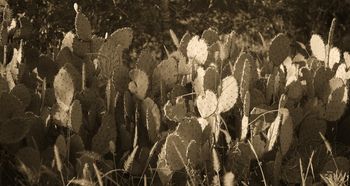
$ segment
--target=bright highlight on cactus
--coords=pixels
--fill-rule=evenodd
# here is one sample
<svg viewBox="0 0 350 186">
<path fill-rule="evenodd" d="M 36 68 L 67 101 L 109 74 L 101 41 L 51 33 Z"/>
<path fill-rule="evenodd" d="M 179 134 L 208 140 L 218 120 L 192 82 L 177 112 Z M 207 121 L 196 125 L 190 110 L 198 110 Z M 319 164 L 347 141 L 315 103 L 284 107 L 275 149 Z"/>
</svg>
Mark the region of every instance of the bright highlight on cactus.
<svg viewBox="0 0 350 186">
<path fill-rule="evenodd" d="M 200 40 L 199 36 L 194 36 L 189 42 L 187 48 L 187 56 L 191 61 L 192 59 L 195 63 L 202 64 L 202 66 L 205 62 L 208 56 L 208 46 L 204 39 L 202 37 Z"/>
</svg>

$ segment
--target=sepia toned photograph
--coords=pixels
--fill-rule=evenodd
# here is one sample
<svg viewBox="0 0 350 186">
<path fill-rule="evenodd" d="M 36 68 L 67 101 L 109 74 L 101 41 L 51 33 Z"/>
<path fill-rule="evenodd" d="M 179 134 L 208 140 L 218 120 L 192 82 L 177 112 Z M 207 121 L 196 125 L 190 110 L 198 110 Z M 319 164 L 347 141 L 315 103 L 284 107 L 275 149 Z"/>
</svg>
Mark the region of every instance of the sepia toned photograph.
<svg viewBox="0 0 350 186">
<path fill-rule="evenodd" d="M 202 186 L 349 186 L 350 160 L 350 0 L 0 0 L 0 186 Z"/>
</svg>

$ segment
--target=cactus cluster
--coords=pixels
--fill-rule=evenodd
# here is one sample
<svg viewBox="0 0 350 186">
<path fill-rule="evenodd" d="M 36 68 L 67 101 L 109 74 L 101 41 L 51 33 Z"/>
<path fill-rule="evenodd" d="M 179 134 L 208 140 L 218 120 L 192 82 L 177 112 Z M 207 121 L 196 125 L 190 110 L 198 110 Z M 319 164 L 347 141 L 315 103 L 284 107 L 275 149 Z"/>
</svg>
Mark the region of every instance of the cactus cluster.
<svg viewBox="0 0 350 186">
<path fill-rule="evenodd" d="M 209 185 L 230 185 L 252 181 L 251 171 L 261 169 L 265 183 L 303 183 L 303 179 L 294 177 L 305 173 L 308 159 L 317 152 L 315 173 L 320 174 L 323 180 L 330 180 L 328 171 L 349 171 L 349 159 L 334 153 L 325 137 L 327 129 L 332 127 L 343 115 L 347 108 L 350 73 L 350 56 L 348 52 L 341 53 L 332 43 L 334 28 L 332 24 L 327 45 L 320 35 L 313 34 L 309 42 L 312 56 L 305 56 L 301 53 L 292 54 L 292 42 L 285 33 L 280 33 L 272 39 L 267 53 L 259 60 L 253 54 L 237 44 L 238 35 L 234 32 L 219 35 L 212 27 L 203 31 L 202 35 L 185 34 L 180 40 L 171 29 L 170 34 L 177 50 L 168 52 L 162 61 L 158 61 L 149 49 L 142 50 L 134 64 L 124 58 L 133 40 L 132 28 L 120 28 L 104 37 L 94 35 L 92 25 L 80 7 L 76 3 L 75 29 L 65 34 L 58 51 L 52 55 L 39 54 L 38 50 L 31 48 L 25 41 L 28 36 L 28 27 L 13 28 L 9 25 L 12 20 L 26 26 L 26 18 L 12 19 L 9 7 L 5 7 L 0 37 L 4 52 L 4 60 L 0 68 L 0 147 L 13 154 L 21 172 L 27 177 L 30 184 L 45 183 L 49 184 L 68 183 L 100 185 L 116 182 L 129 184 L 135 181 L 163 184 L 193 184 L 200 180 Z M 8 49 L 13 50 L 12 58 L 6 59 Z M 156 180 L 150 178 L 154 175 L 158 176 Z M 327 148 L 320 148 L 324 142 Z M 111 174 L 102 176 L 101 172 Z M 305 46 L 298 49 L 308 50 Z M 325 154 L 330 151 L 331 157 Z"/>
</svg>

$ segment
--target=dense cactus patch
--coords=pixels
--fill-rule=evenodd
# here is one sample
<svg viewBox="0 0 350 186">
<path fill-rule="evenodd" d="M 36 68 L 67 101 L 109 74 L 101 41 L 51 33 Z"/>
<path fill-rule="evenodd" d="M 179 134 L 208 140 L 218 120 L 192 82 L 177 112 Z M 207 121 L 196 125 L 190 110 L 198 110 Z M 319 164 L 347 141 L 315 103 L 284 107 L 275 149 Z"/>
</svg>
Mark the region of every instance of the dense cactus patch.
<svg viewBox="0 0 350 186">
<path fill-rule="evenodd" d="M 12 158 L 5 160 L 5 156 L 1 155 L 1 163 L 8 160 L 17 178 L 26 185 L 64 185 L 68 184 L 87 185 L 122 185 L 127 184 L 168 185 L 239 185 L 320 184 L 339 185 L 347 183 L 350 164 L 347 153 L 335 148 L 326 132 L 334 128 L 347 110 L 350 60 L 349 53 L 332 45 L 335 21 L 331 25 L 328 40 L 322 40 L 323 36 L 313 34 L 308 43 L 297 46 L 303 53 L 291 54 L 292 40 L 284 33 L 277 34 L 271 41 L 262 59 L 236 43 L 237 34 L 233 31 L 227 34 L 221 34 L 211 28 L 205 29 L 201 36 L 187 33 L 179 39 L 171 29 L 169 33 L 176 49 L 170 52 L 165 48 L 167 55 L 162 61 L 157 61 L 149 50 L 143 50 L 135 64 L 129 63 L 125 55 L 133 40 L 133 30 L 129 28 L 117 28 L 113 33 L 102 36 L 93 35 L 90 22 L 76 3 L 75 30 L 66 34 L 56 55 L 41 55 L 26 42 L 26 27 L 11 28 L 10 8 L 6 5 L 1 30 L 1 39 L 4 58 L 0 68 L 0 151 Z M 20 32 L 19 42 L 8 37 L 12 31 Z M 0 167 L 0 172 L 7 171 Z"/>
</svg>

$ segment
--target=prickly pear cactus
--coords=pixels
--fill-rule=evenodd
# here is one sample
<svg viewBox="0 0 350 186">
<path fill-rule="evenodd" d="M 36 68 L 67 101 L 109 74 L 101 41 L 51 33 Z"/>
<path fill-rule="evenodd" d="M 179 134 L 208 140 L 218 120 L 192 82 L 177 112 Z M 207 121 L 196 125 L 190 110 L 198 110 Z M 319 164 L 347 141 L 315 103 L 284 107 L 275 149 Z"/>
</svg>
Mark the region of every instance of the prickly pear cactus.
<svg viewBox="0 0 350 186">
<path fill-rule="evenodd" d="M 325 53 L 326 55 L 325 45 L 323 40 L 320 35 L 315 34 L 311 37 L 310 41 L 310 45 L 312 52 L 312 53 L 318 60 L 323 61 L 325 60 Z"/>
<path fill-rule="evenodd" d="M 86 41 L 90 41 L 92 37 L 92 32 L 91 25 L 87 17 L 82 12 L 78 10 L 76 13 L 75 22 L 75 29 L 77 34 L 80 39 Z"/>
<path fill-rule="evenodd" d="M 214 114 L 217 109 L 218 102 L 216 94 L 209 90 L 208 90 L 203 94 L 199 95 L 196 100 L 197 107 L 200 114 L 203 118 L 206 118 Z"/>
<path fill-rule="evenodd" d="M 10 93 L 18 98 L 22 103 L 25 109 L 26 108 L 27 108 L 31 102 L 31 93 L 30 93 L 28 88 L 23 84 L 17 84 L 10 92 Z"/>
<path fill-rule="evenodd" d="M 25 109 L 22 103 L 15 95 L 4 92 L 1 94 L 0 101 L 0 107 L 2 108 L 0 114 L 0 122 L 4 122 L 9 119 L 23 116 L 24 114 Z"/>
<path fill-rule="evenodd" d="M 178 49 L 186 58 L 187 56 L 187 47 L 192 37 L 190 33 L 186 32 L 181 39 L 179 45 Z"/>
<path fill-rule="evenodd" d="M 146 95 L 148 88 L 149 83 L 149 79 L 147 75 L 144 71 L 137 69 L 132 69 L 129 74 L 131 81 L 128 86 L 130 91 L 131 92 L 139 99 L 143 100 L 146 96 Z"/>
<path fill-rule="evenodd" d="M 281 124 L 282 116 L 283 118 L 282 113 L 279 112 L 277 116 L 273 122 L 272 122 L 267 134 L 268 141 L 267 150 L 270 151 L 272 150 L 276 143 L 278 138 Z"/>
<path fill-rule="evenodd" d="M 235 62 L 233 66 L 232 73 L 235 78 L 240 86 L 242 78 L 242 76 L 244 71 L 243 70 L 245 62 L 246 61 L 250 64 L 252 69 L 255 69 L 252 67 L 256 65 L 255 64 L 252 56 L 248 54 L 243 52 L 244 53 L 241 53 Z M 252 78 L 256 75 L 253 76 L 253 70 L 251 70 L 252 75 L 249 77 Z M 251 79 L 246 79 L 246 81 L 254 82 Z"/>
<path fill-rule="evenodd" d="M 45 55 L 41 55 L 39 58 L 38 64 L 37 65 L 37 69 L 39 77 L 43 78 L 42 79 L 46 78 L 48 82 L 51 82 L 53 80 L 59 69 L 58 68 L 58 64 L 53 61 L 49 56 Z"/>
<path fill-rule="evenodd" d="M 74 132 L 79 133 L 81 127 L 83 123 L 83 118 L 82 107 L 79 100 L 74 100 L 70 107 L 69 114 L 70 115 L 68 123 L 69 128 L 71 128 Z"/>
<path fill-rule="evenodd" d="M 205 70 L 201 67 L 200 67 L 196 70 L 196 74 L 197 74 L 195 79 L 193 80 L 192 85 L 194 90 L 197 95 L 199 95 L 203 93 L 204 93 L 204 82 Z"/>
<path fill-rule="evenodd" d="M 335 121 L 339 119 L 343 114 L 348 101 L 348 89 L 341 79 L 337 78 L 334 78 L 329 81 L 330 88 L 330 92 L 331 92 L 328 98 L 327 102 L 325 106 L 325 113 L 324 118 L 329 121 Z"/>
<path fill-rule="evenodd" d="M 195 140 L 191 140 L 188 145 L 186 151 L 186 157 L 189 163 L 193 165 L 191 166 L 196 166 L 200 164 L 201 158 L 201 150 L 199 142 L 198 142 Z"/>
<path fill-rule="evenodd" d="M 109 79 L 112 75 L 116 69 L 118 69 L 121 64 L 122 66 L 122 58 L 123 50 L 129 48 L 133 38 L 133 33 L 131 28 L 123 28 L 117 30 L 111 34 L 101 46 L 100 50 L 99 51 L 99 55 L 98 60 L 101 71 L 100 75 L 105 78 Z"/>
<path fill-rule="evenodd" d="M 161 125 L 161 118 L 160 111 L 158 107 L 152 99 L 148 98 L 146 98 L 142 103 L 143 112 L 145 113 L 146 119 L 146 128 L 147 126 L 148 135 L 151 141 L 154 143 L 159 139 L 159 133 Z"/>
<path fill-rule="evenodd" d="M 157 66 L 157 62 L 151 52 L 151 51 L 144 49 L 146 50 L 141 51 L 141 53 L 137 61 L 137 68 L 140 69 L 146 73 L 149 77 L 152 77 L 153 73 L 153 71 L 156 67 Z"/>
<path fill-rule="evenodd" d="M 180 97 L 176 99 L 176 103 L 174 104 L 173 105 L 169 99 L 167 103 L 166 103 L 164 107 L 164 111 L 165 117 L 172 121 L 178 122 L 182 120 L 186 115 L 187 113 L 187 109 L 184 98 Z"/>
<path fill-rule="evenodd" d="M 94 137 L 92 139 L 92 147 L 91 147 L 93 151 L 103 155 L 109 152 L 109 145 L 110 141 L 114 141 L 115 142 L 117 138 L 117 128 L 114 116 L 109 114 L 105 114 L 102 118 L 102 123 Z"/>
<path fill-rule="evenodd" d="M 293 141 L 294 133 L 294 127 L 292 119 L 290 114 L 288 110 L 286 109 L 287 110 L 283 110 L 280 133 L 280 144 L 282 156 L 284 156 L 288 151 Z"/>
<path fill-rule="evenodd" d="M 58 150 L 57 150 L 61 158 L 61 159 L 65 159 L 67 155 L 68 149 L 67 150 L 67 145 L 65 137 L 63 135 L 59 135 L 56 140 L 55 145 L 56 146 Z"/>
<path fill-rule="evenodd" d="M 330 43 L 329 43 L 326 45 L 325 45 L 323 40 L 320 35 L 315 34 L 311 36 L 310 43 L 312 54 L 320 61 L 324 61 L 326 67 L 333 69 L 334 65 L 340 62 L 340 52 L 338 48 L 337 47 L 329 46 Z M 327 42 L 332 42 L 333 41 L 329 41 Z"/>
<path fill-rule="evenodd" d="M 5 144 L 10 144 L 18 142 L 24 138 L 29 131 L 31 126 L 30 125 L 25 118 L 14 118 L 7 120 L 7 121 L 0 124 L 0 143 Z"/>
<path fill-rule="evenodd" d="M 278 66 L 283 63 L 284 60 L 289 56 L 290 50 L 290 43 L 288 37 L 284 34 L 280 33 L 272 39 L 271 44 L 269 50 L 269 57 L 271 62 L 276 66 Z"/>
<path fill-rule="evenodd" d="M 169 134 L 166 140 L 163 148 L 165 148 L 166 154 L 166 162 L 173 171 L 181 170 L 187 164 L 186 153 L 186 147 L 181 139 L 179 135 L 175 134 Z"/>
<path fill-rule="evenodd" d="M 205 40 L 208 45 L 209 46 L 210 46 L 215 43 L 215 42 L 219 40 L 219 36 L 217 32 L 212 28 L 211 28 L 204 30 L 201 37 L 204 41 Z"/>
<path fill-rule="evenodd" d="M 152 92 L 155 92 L 160 91 L 161 88 L 170 88 L 174 86 L 178 80 L 178 68 L 176 59 L 175 59 L 172 57 L 168 58 L 170 59 L 164 60 L 159 64 L 157 66 L 154 70 L 152 77 L 152 79 L 155 81 L 152 81 Z"/>
<path fill-rule="evenodd" d="M 219 90 L 220 94 L 219 98 L 218 99 L 218 112 L 221 113 L 226 112 L 232 108 L 235 104 L 237 100 L 239 93 L 238 95 L 238 90 L 239 90 L 237 82 L 234 76 L 228 76 L 222 80 L 221 89 Z"/>
<path fill-rule="evenodd" d="M 214 92 L 215 93 L 217 92 L 217 88 L 219 84 L 220 79 L 220 75 L 216 67 L 215 66 L 211 66 L 206 69 L 203 82 L 203 86 L 204 90 L 210 90 Z"/>
<path fill-rule="evenodd" d="M 199 38 L 199 36 L 194 36 L 189 42 L 187 46 L 187 56 L 189 59 L 190 60 L 200 65 L 202 65 L 206 62 L 208 55 L 208 45 L 204 38 Z"/>
<path fill-rule="evenodd" d="M 176 129 L 176 134 L 178 134 L 183 141 L 186 146 L 190 143 L 191 140 L 195 140 L 197 143 L 202 144 L 203 140 L 202 139 L 202 135 L 203 135 L 201 126 L 196 118 L 186 118 L 185 119 L 181 121 Z"/>
<path fill-rule="evenodd" d="M 338 147 L 331 148 L 331 143 L 324 137 L 331 124 L 342 120 L 342 115 L 347 112 L 350 59 L 350 54 L 333 46 L 334 25 L 329 35 L 328 44 L 318 35 L 312 35 L 309 48 L 299 42 L 293 43 L 295 54 L 291 50 L 291 42 L 286 34 L 280 33 L 271 40 L 271 45 L 267 46 L 261 34 L 262 43 L 261 52 L 257 54 L 239 45 L 243 38 L 234 32 L 220 35 L 214 28 L 206 29 L 200 36 L 187 33 L 179 40 L 174 31 L 170 30 L 170 35 L 176 47 L 175 51 L 165 50 L 166 56 L 160 60 L 151 48 L 143 49 L 138 56 L 126 57 L 133 38 L 132 28 L 121 28 L 103 38 L 93 34 L 92 25 L 80 7 L 75 5 L 75 30 L 66 33 L 59 49 L 54 49 L 53 55 L 41 55 L 28 47 L 31 43 L 24 40 L 14 49 L 17 40 L 28 36 L 28 30 L 21 27 L 29 22 L 20 17 L 19 26 L 11 25 L 6 6 L 0 31 L 0 42 L 14 52 L 11 60 L 6 60 L 0 68 L 0 151 L 17 152 L 12 154 L 19 160 L 20 170 L 30 180 L 28 184 L 36 185 L 52 175 L 41 176 L 40 166 L 49 172 L 62 174 L 62 183 L 95 184 L 103 185 L 107 178 L 101 174 L 116 170 L 132 175 L 116 178 L 123 184 L 131 184 L 134 180 L 151 184 L 183 184 L 194 185 L 198 184 L 231 185 L 238 183 L 260 184 L 260 174 L 251 177 L 251 172 L 262 168 L 267 184 L 289 183 L 289 175 L 303 175 L 309 159 L 318 166 L 313 169 L 314 182 L 319 181 L 318 174 L 336 170 L 335 161 L 339 169 L 349 171 L 349 163 Z M 337 155 L 331 162 L 325 154 L 327 149 L 332 156 Z M 54 176 L 54 185 L 61 181 Z M 52 140 L 45 140 L 49 136 L 55 136 Z M 159 176 L 150 182 L 152 175 Z M 303 185 L 298 177 L 295 182 Z M 316 156 L 310 157 L 312 150 Z M 52 166 L 53 157 L 56 164 Z M 267 158 L 273 161 L 266 162 Z M 67 180 L 74 177 L 78 179 Z"/>
<path fill-rule="evenodd" d="M 74 77 L 77 73 L 74 67 L 71 65 L 67 63 L 64 67 L 61 68 L 56 76 L 55 76 L 53 85 L 54 87 L 55 94 L 56 100 L 59 106 L 65 110 L 69 111 L 69 107 L 73 99 L 75 92 L 76 87 L 77 89 L 77 81 L 74 79 L 77 77 Z"/>
</svg>

